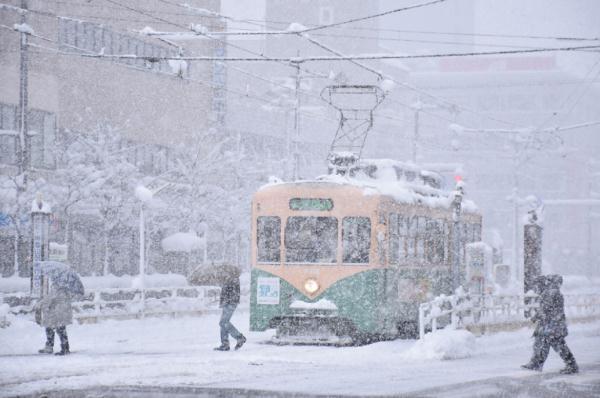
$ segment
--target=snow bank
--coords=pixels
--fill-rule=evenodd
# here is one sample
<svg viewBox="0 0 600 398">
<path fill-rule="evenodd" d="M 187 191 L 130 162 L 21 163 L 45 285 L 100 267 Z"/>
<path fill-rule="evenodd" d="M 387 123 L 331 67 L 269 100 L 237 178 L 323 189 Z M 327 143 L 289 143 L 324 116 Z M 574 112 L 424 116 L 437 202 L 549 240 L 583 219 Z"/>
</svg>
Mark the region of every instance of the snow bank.
<svg viewBox="0 0 600 398">
<path fill-rule="evenodd" d="M 0 278 L 0 292 L 3 293 L 25 292 L 29 292 L 30 288 L 30 279 L 26 278 L 16 277 L 12 276 L 7 278 Z"/>
<path fill-rule="evenodd" d="M 185 252 L 189 253 L 194 250 L 199 250 L 204 248 L 205 244 L 205 239 L 197 236 L 195 232 L 178 232 L 162 240 L 161 245 L 165 252 Z"/>
<path fill-rule="evenodd" d="M 124 276 L 107 275 L 105 276 L 81 277 L 82 281 L 86 290 L 92 290 L 114 288 L 129 288 L 133 285 L 133 281 L 137 276 L 124 275 Z M 180 287 L 189 286 L 185 276 L 180 274 L 146 274 L 144 280 L 144 285 L 148 288 L 171 287 Z M 0 293 L 13 293 L 20 292 L 29 293 L 30 289 L 30 278 L 12 277 L 8 278 L 0 278 Z"/>
<path fill-rule="evenodd" d="M 430 359 L 447 360 L 467 358 L 472 356 L 475 353 L 477 341 L 474 335 L 468 331 L 448 328 L 431 333 L 425 335 L 423 339 L 419 340 L 409 349 L 405 352 L 401 354 L 405 359 L 413 360 Z"/>
</svg>

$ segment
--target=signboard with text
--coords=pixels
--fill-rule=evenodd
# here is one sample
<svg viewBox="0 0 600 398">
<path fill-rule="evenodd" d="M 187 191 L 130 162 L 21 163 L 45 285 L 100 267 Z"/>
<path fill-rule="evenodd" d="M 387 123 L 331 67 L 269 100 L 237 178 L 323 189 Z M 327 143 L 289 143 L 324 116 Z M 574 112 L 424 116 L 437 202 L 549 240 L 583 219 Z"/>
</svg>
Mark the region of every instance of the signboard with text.
<svg viewBox="0 0 600 398">
<path fill-rule="evenodd" d="M 257 304 L 279 305 L 280 301 L 280 279 L 275 277 L 257 277 Z"/>
</svg>

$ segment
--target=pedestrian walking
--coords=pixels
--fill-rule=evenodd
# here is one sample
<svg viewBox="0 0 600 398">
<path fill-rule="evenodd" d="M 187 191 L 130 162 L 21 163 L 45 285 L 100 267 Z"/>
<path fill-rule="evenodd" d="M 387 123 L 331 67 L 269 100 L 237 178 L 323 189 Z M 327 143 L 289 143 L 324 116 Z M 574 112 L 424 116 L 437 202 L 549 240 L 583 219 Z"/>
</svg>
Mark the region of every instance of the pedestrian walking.
<svg viewBox="0 0 600 398">
<path fill-rule="evenodd" d="M 46 336 L 46 343 L 44 348 L 37 351 L 40 353 L 49 354 L 53 353 L 54 347 L 55 332 L 60 337 L 61 349 L 54 355 L 66 355 L 70 353 L 69 343 L 66 328 L 66 326 L 72 323 L 73 313 L 70 295 L 65 289 L 57 288 L 52 288 L 50 292 L 36 303 L 34 307 L 36 318 L 36 322 L 45 328 Z"/>
<path fill-rule="evenodd" d="M 533 350 L 533 355 L 529 363 L 522 365 L 522 368 L 541 371 L 544 363 L 548 356 L 550 347 L 560 355 L 566 366 L 560 373 L 567 374 L 577 373 L 579 369 L 573 354 L 569 349 L 564 338 L 568 335 L 564 307 L 564 298 L 560 291 L 560 287 L 563 281 L 561 275 L 548 275 L 546 276 L 539 276 L 536 280 L 536 288 L 539 295 L 539 308 L 532 319 L 536 324 L 533 336 L 535 338 Z"/>
<path fill-rule="evenodd" d="M 247 340 L 230 321 L 235 310 L 240 301 L 240 281 L 239 283 L 240 270 L 234 266 L 230 267 L 223 267 L 224 278 L 222 282 L 220 298 L 220 306 L 222 309 L 222 313 L 219 324 L 220 326 L 221 346 L 214 348 L 218 351 L 226 351 L 230 350 L 229 336 L 231 335 L 237 341 L 234 349 L 239 350 Z"/>
</svg>

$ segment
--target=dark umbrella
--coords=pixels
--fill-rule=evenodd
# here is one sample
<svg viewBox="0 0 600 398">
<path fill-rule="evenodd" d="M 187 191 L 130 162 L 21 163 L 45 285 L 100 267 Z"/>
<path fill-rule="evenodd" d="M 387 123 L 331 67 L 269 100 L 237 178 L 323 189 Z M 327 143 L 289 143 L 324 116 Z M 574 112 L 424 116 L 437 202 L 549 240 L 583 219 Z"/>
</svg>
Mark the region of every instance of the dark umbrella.
<svg viewBox="0 0 600 398">
<path fill-rule="evenodd" d="M 55 261 L 39 261 L 42 275 L 47 276 L 54 287 L 60 290 L 64 290 L 71 296 L 84 296 L 84 286 L 78 274 L 66 264 Z"/>
<path fill-rule="evenodd" d="M 240 269 L 234 265 L 224 264 L 218 265 L 202 265 L 195 269 L 188 277 L 188 281 L 191 285 L 206 286 L 218 286 L 223 285 L 226 280 L 233 278 L 238 278 L 240 275 Z"/>
</svg>

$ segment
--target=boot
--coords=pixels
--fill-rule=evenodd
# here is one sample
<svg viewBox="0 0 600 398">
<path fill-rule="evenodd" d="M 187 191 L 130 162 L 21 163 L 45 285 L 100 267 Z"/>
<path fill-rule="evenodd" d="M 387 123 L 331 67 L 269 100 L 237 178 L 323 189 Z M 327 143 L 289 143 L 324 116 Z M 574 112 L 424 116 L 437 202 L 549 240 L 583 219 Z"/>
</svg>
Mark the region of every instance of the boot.
<svg viewBox="0 0 600 398">
<path fill-rule="evenodd" d="M 247 340 L 245 337 L 245 336 L 242 335 L 237 341 L 237 342 L 234 348 L 236 350 L 240 349 L 244 344 Z"/>
<path fill-rule="evenodd" d="M 63 356 L 71 353 L 70 352 L 68 341 L 67 343 L 63 344 L 61 344 L 61 351 L 60 351 L 54 354 L 56 355 Z"/>
<path fill-rule="evenodd" d="M 570 364 L 569 364 L 564 368 L 560 370 L 560 373 L 563 374 L 574 374 L 579 372 L 579 369 L 577 364 L 576 363 L 572 363 Z"/>
<path fill-rule="evenodd" d="M 521 368 L 529 370 L 540 371 L 542 370 L 542 366 L 540 366 L 531 362 L 528 363 L 524 365 L 521 365 Z"/>
<path fill-rule="evenodd" d="M 222 344 L 218 347 L 214 348 L 215 351 L 228 351 L 230 350 L 230 346 L 227 344 Z"/>
<path fill-rule="evenodd" d="M 43 354 L 52 354 L 53 352 L 53 346 L 49 345 L 47 345 L 42 349 L 38 350 L 38 353 Z"/>
</svg>

